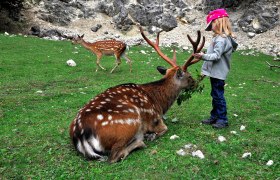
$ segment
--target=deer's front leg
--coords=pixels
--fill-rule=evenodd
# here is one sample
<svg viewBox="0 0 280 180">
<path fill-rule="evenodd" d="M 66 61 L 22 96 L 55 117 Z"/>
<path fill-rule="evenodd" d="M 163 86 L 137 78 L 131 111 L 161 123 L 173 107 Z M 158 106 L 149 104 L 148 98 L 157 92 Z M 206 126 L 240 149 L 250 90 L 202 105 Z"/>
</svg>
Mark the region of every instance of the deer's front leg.
<svg viewBox="0 0 280 180">
<path fill-rule="evenodd" d="M 152 129 L 147 133 L 144 135 L 145 139 L 149 141 L 152 141 L 166 133 L 166 132 L 168 129 L 166 125 L 164 123 L 162 119 L 156 119 L 155 121 L 154 119 L 153 125 L 154 125 Z"/>
<path fill-rule="evenodd" d="M 101 66 L 100 62 L 102 57 L 102 53 L 98 53 L 96 54 L 97 58 L 96 63 L 97 64 L 96 73 L 98 71 L 98 67 L 99 67 L 104 70 L 107 70 L 105 68 Z"/>
</svg>

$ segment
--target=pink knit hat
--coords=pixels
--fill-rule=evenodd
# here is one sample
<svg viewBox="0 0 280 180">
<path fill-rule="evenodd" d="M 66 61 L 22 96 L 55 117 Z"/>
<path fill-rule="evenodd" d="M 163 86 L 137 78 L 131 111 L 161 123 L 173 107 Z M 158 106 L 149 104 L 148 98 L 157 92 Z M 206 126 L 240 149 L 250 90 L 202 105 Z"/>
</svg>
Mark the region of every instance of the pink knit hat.
<svg viewBox="0 0 280 180">
<path fill-rule="evenodd" d="M 224 17 L 229 17 L 225 9 L 218 9 L 214 10 L 210 12 L 209 13 L 207 16 L 206 20 L 207 24 L 206 29 L 204 30 L 208 31 L 211 31 L 212 29 L 212 25 L 211 25 L 213 20 Z"/>
</svg>

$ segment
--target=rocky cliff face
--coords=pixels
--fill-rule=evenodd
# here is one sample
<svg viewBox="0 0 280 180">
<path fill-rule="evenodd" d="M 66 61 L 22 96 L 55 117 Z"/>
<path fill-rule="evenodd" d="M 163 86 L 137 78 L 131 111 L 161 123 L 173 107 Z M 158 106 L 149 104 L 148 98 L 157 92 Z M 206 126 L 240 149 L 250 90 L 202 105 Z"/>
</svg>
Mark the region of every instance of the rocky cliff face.
<svg viewBox="0 0 280 180">
<path fill-rule="evenodd" d="M 272 41 L 268 45 L 275 42 L 273 50 L 269 49 L 268 52 L 279 52 L 279 26 L 280 22 L 279 17 L 280 0 L 200 0 L 196 1 L 190 0 L 42 0 L 36 4 L 33 0 L 17 0 L 19 9 L 11 10 L 7 10 L 7 3 L 0 3 L 0 10 L 11 17 L 13 22 L 22 22 L 28 19 L 29 28 L 27 29 L 29 34 L 44 37 L 50 37 L 60 39 L 78 34 L 85 34 L 89 40 L 93 40 L 97 38 L 118 38 L 123 39 L 129 43 L 134 44 L 141 42 L 135 23 L 139 23 L 147 29 L 151 34 L 162 29 L 167 33 L 163 33 L 163 43 L 168 45 L 176 43 L 183 46 L 188 43 L 185 37 L 186 33 L 192 34 L 198 30 L 203 30 L 205 25 L 205 16 L 211 10 L 218 8 L 226 8 L 230 16 L 235 33 L 240 36 L 241 42 L 241 47 L 248 48 L 256 48 L 262 50 L 264 46 L 267 46 L 266 41 L 261 40 L 265 37 L 267 38 L 271 36 Z M 256 43 L 254 41 L 260 41 L 264 44 Z M 0 30 L 8 31 L 6 27 Z M 205 32 L 206 36 L 210 37 L 209 33 Z M 12 16 L 13 13 L 17 15 Z"/>
</svg>

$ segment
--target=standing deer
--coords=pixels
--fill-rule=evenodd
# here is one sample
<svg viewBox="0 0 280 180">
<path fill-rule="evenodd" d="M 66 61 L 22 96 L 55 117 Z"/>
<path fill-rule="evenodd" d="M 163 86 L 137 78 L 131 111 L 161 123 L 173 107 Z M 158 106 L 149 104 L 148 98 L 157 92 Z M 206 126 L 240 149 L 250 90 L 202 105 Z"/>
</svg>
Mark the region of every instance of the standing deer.
<svg viewBox="0 0 280 180">
<path fill-rule="evenodd" d="M 104 70 L 106 70 L 105 68 L 101 66 L 100 62 L 103 55 L 107 55 L 110 56 L 114 55 L 116 59 L 115 65 L 110 72 L 111 74 L 121 63 L 121 57 L 124 57 L 129 65 L 130 67 L 130 72 L 132 71 L 131 62 L 131 61 L 125 53 L 126 49 L 126 44 L 120 41 L 114 40 L 109 40 L 99 41 L 92 43 L 87 42 L 83 39 L 84 35 L 80 36 L 78 35 L 77 37 L 73 38 L 72 43 L 73 44 L 80 44 L 84 47 L 89 50 L 97 56 L 97 58 L 96 62 L 97 66 L 96 71 L 98 71 L 98 67 L 99 67 Z"/>
<path fill-rule="evenodd" d="M 153 140 L 162 135 L 167 131 L 167 127 L 164 123 L 162 117 L 172 105 L 182 90 L 191 88 L 195 85 L 195 81 L 187 71 L 187 67 L 199 61 L 195 60 L 193 56 L 189 57 L 182 67 L 178 66 L 176 62 L 176 51 L 173 52 L 173 59 L 169 59 L 166 55 L 163 54 L 159 47 L 159 34 L 158 32 L 156 43 L 151 42 L 144 34 L 142 27 L 139 27 L 141 34 L 148 44 L 152 46 L 163 59 L 173 67 L 166 69 L 158 67 L 159 72 L 165 76 L 161 80 L 144 84 L 135 84 L 131 83 L 114 86 L 108 89 L 94 98 L 80 110 L 70 126 L 70 137 L 77 151 L 84 155 L 86 158 L 103 160 L 104 155 L 109 155 L 109 162 L 113 163 L 125 158 L 131 151 L 137 148 L 145 147 L 144 138 L 148 140 Z M 192 44 L 194 53 L 200 52 L 204 45 L 205 41 L 205 37 L 198 48 L 201 36 L 199 31 L 196 43 L 188 36 L 188 38 Z"/>
</svg>

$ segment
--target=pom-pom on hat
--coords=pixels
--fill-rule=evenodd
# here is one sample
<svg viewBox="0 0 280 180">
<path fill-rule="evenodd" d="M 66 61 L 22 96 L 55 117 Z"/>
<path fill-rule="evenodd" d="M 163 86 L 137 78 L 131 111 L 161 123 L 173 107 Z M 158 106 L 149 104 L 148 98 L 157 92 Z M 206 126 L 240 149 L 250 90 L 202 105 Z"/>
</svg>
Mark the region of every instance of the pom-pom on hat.
<svg viewBox="0 0 280 180">
<path fill-rule="evenodd" d="M 225 17 L 229 17 L 225 9 L 215 9 L 217 10 L 210 11 L 209 14 L 208 14 L 206 19 L 207 25 L 205 30 L 207 31 L 211 31 L 212 29 L 212 21 L 219 18 Z"/>
</svg>

